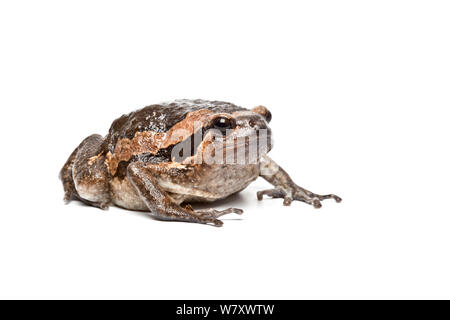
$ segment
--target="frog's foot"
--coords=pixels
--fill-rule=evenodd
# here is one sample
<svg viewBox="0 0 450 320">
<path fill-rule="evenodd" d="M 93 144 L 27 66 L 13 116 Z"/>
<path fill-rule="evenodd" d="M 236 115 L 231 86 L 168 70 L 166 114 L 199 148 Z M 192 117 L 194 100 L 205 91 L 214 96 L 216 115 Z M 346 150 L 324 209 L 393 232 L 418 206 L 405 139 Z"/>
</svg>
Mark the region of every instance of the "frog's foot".
<svg viewBox="0 0 450 320">
<path fill-rule="evenodd" d="M 283 205 L 288 206 L 292 203 L 293 200 L 301 201 L 314 206 L 316 208 L 321 208 L 321 201 L 327 199 L 333 199 L 338 203 L 342 201 L 342 199 L 334 194 L 320 195 L 311 192 L 307 190 L 300 187 L 297 187 L 289 194 L 282 190 L 278 189 L 273 189 L 261 191 L 257 192 L 257 196 L 258 200 L 262 200 L 264 195 L 269 196 L 273 198 L 284 198 Z"/>
<path fill-rule="evenodd" d="M 197 210 L 193 211 L 198 215 L 202 217 L 204 216 L 208 216 L 212 217 L 217 218 L 224 215 L 232 213 L 240 214 L 239 215 L 243 213 L 243 211 L 242 209 L 234 208 L 230 208 L 223 210 L 217 210 L 213 209 L 209 208 L 211 209 L 205 209 Z"/>
<path fill-rule="evenodd" d="M 99 208 L 103 210 L 108 210 L 109 208 L 110 202 L 108 201 L 104 201 L 100 202 L 93 202 L 89 204 L 95 207 Z"/>
<path fill-rule="evenodd" d="M 70 191 L 65 191 L 64 197 L 63 200 L 65 203 L 66 204 L 67 204 L 71 202 L 72 194 Z"/>
<path fill-rule="evenodd" d="M 69 203 L 73 200 L 78 200 L 83 203 L 103 210 L 108 210 L 111 202 L 109 199 L 104 201 L 96 202 L 90 201 L 82 198 L 75 193 L 75 194 L 70 192 L 66 192 L 64 198 L 65 204 Z"/>
<path fill-rule="evenodd" d="M 271 189 L 267 190 L 259 191 L 257 193 L 257 198 L 258 200 L 262 200 L 264 195 L 271 196 L 269 197 L 276 198 L 284 198 L 283 205 L 288 206 L 290 205 L 293 200 L 293 198 L 292 197 L 287 195 L 284 191 L 277 189 Z"/>
<path fill-rule="evenodd" d="M 243 209 L 234 208 L 230 208 L 223 210 L 218 210 L 210 208 L 206 209 L 193 210 L 193 209 L 190 205 L 186 205 L 185 208 L 186 209 L 190 211 L 196 216 L 200 218 L 203 221 L 208 224 L 212 224 L 216 226 L 220 226 L 224 225 L 222 221 L 217 219 L 217 218 L 227 214 L 234 213 L 239 214 L 239 215 L 243 213 Z"/>
</svg>

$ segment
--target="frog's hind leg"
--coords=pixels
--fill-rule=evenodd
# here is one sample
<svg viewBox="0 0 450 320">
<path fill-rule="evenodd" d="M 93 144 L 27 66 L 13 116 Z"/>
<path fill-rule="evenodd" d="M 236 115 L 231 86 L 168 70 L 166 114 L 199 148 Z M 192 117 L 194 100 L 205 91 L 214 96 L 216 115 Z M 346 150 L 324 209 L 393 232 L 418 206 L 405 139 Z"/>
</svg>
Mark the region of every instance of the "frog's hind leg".
<svg viewBox="0 0 450 320">
<path fill-rule="evenodd" d="M 127 169 L 127 178 L 135 189 L 140 197 L 154 216 L 162 220 L 170 220 L 190 222 L 206 224 L 211 224 L 215 226 L 222 226 L 222 221 L 217 218 L 225 214 L 233 213 L 242 214 L 242 210 L 234 208 L 230 208 L 223 210 L 207 209 L 195 210 L 189 205 L 182 207 L 177 203 L 177 199 L 173 199 L 168 193 L 161 189 L 155 177 L 161 174 L 159 166 L 149 163 L 134 162 L 129 165 Z M 170 173 L 170 169 L 166 174 L 173 174 L 176 176 L 183 173 L 177 171 Z"/>
<path fill-rule="evenodd" d="M 60 172 L 60 177 L 63 183 L 65 194 L 64 200 L 68 201 L 76 199 L 90 205 L 105 209 L 107 208 L 110 202 L 110 194 L 107 168 L 105 162 L 105 155 L 102 150 L 103 138 L 99 135 L 91 135 L 82 142 L 73 152 Z"/>
<path fill-rule="evenodd" d="M 72 172 L 73 168 L 73 164 L 79 148 L 78 146 L 71 154 L 61 170 L 60 169 L 59 177 L 62 182 L 64 191 L 64 201 L 69 202 L 72 200 L 78 200 L 79 196 L 75 188 Z"/>
</svg>

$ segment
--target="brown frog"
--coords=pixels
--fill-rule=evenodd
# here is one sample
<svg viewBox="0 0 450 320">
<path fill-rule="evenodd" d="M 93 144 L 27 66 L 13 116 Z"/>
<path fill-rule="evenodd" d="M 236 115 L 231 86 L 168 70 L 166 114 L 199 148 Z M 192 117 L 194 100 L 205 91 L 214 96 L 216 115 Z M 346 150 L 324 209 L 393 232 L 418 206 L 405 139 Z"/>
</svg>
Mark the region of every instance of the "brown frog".
<svg viewBox="0 0 450 320">
<path fill-rule="evenodd" d="M 331 198 L 340 203 L 341 198 L 333 194 L 317 195 L 295 184 L 286 172 L 267 156 L 272 146 L 270 127 L 271 113 L 266 107 L 259 106 L 249 110 L 227 102 L 199 100 L 177 100 L 173 102 L 151 105 L 120 117 L 113 122 L 106 137 L 95 134 L 88 137 L 74 150 L 60 172 L 60 178 L 63 183 L 66 201 L 78 200 L 90 205 L 105 209 L 112 204 L 126 209 L 148 211 L 155 217 L 161 219 L 201 223 L 219 226 L 223 224 L 217 217 L 230 213 L 242 214 L 242 209 L 230 208 L 224 210 L 206 209 L 194 210 L 188 203 L 195 202 L 209 202 L 225 198 L 244 189 L 259 176 L 271 183 L 275 188 L 257 192 L 257 199 L 262 201 L 263 195 L 284 199 L 283 205 L 290 205 L 293 200 L 299 200 L 320 209 L 322 200 Z"/>
</svg>

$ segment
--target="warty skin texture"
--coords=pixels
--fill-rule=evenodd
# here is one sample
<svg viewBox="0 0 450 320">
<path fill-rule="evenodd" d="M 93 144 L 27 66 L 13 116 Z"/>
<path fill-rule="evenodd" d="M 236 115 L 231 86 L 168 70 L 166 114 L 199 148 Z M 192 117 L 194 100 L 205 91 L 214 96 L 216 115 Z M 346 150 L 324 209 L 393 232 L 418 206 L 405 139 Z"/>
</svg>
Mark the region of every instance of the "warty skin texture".
<svg viewBox="0 0 450 320">
<path fill-rule="evenodd" d="M 60 172 L 66 201 L 76 200 L 104 209 L 113 204 L 127 209 L 149 211 L 152 216 L 159 219 L 200 223 L 220 226 L 224 223 L 218 217 L 230 213 L 242 214 L 242 209 L 230 208 L 223 210 L 208 209 L 194 210 L 188 203 L 195 202 L 210 202 L 227 197 L 242 190 L 260 176 L 272 184 L 274 188 L 256 193 L 259 201 L 265 195 L 276 198 L 283 198 L 283 205 L 290 205 L 293 200 L 302 201 L 320 209 L 322 200 L 331 199 L 340 202 L 340 198 L 334 194 L 320 195 L 311 192 L 295 184 L 286 172 L 267 156 L 271 148 L 271 132 L 268 125 L 272 116 L 267 108 L 259 106 L 249 110 L 227 102 L 199 100 L 177 100 L 173 102 L 152 105 L 120 117 L 113 122 L 106 137 L 92 135 L 85 139 L 71 154 Z M 236 152 L 245 145 L 246 149 L 241 162 L 229 164 L 227 156 Z M 263 139 L 267 139 L 267 148 L 251 152 L 248 146 L 254 137 L 259 144 Z M 209 163 L 205 160 L 224 154 L 226 161 Z"/>
</svg>

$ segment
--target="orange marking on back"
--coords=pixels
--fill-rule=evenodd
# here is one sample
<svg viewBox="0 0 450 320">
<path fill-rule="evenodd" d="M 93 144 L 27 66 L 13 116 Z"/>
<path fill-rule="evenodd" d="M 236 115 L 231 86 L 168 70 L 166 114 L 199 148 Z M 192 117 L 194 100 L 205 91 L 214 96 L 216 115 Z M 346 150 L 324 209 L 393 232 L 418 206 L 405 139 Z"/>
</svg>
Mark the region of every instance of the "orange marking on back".
<svg viewBox="0 0 450 320">
<path fill-rule="evenodd" d="M 117 141 L 113 154 L 108 153 L 106 159 L 106 163 L 112 175 L 116 173 L 118 166 L 121 161 L 128 161 L 135 155 L 146 153 L 156 154 L 160 150 L 176 144 L 184 140 L 193 134 L 195 129 L 199 129 L 208 123 L 213 112 L 207 109 L 202 109 L 197 111 L 188 113 L 185 119 L 174 125 L 171 129 L 166 132 L 156 132 L 150 131 L 136 132 L 135 136 L 131 139 L 125 138 Z"/>
</svg>

